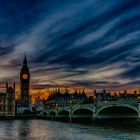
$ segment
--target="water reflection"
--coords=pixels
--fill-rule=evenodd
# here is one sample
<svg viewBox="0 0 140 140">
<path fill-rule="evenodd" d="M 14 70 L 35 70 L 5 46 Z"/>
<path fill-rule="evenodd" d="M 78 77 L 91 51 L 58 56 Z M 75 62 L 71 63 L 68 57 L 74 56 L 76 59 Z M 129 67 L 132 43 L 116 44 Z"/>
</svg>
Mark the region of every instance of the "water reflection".
<svg viewBox="0 0 140 140">
<path fill-rule="evenodd" d="M 19 124 L 17 130 L 18 134 L 18 138 L 21 139 L 22 137 L 27 138 L 28 138 L 31 131 L 30 125 L 31 127 L 30 122 L 32 121 L 28 120 L 23 121 L 19 122 Z"/>
<path fill-rule="evenodd" d="M 7 120 L 2 120 L 4 121 L 0 121 L 0 137 L 5 137 L 3 138 L 7 137 L 9 138 L 13 137 L 13 135 L 15 132 L 15 121 L 11 120 L 5 121 Z"/>
<path fill-rule="evenodd" d="M 137 124 L 132 125 L 112 124 L 106 123 L 108 124 L 99 124 L 97 125 L 93 124 L 89 125 L 76 124 L 72 124 L 60 122 L 55 122 L 43 120 L 22 120 L 2 121 L 1 119 L 0 124 L 0 140 L 94 140 L 139 140 L 140 138 L 140 132 L 139 134 L 140 129 L 140 125 L 135 125 Z"/>
</svg>

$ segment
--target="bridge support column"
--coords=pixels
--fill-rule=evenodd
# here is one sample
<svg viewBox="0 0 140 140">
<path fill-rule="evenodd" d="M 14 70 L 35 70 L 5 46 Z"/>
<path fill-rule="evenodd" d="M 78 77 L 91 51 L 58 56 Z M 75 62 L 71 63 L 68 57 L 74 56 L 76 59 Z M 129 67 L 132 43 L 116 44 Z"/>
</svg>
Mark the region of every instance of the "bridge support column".
<svg viewBox="0 0 140 140">
<path fill-rule="evenodd" d="M 54 119 L 53 114 L 52 116 L 52 122 Z"/>
<path fill-rule="evenodd" d="M 57 114 L 59 113 L 56 113 L 55 120 L 57 120 L 59 115 Z"/>
<path fill-rule="evenodd" d="M 140 102 L 138 107 L 139 111 L 138 117 L 140 120 Z"/>
<path fill-rule="evenodd" d="M 69 122 L 72 123 L 72 114 L 70 114 L 69 117 Z"/>
<path fill-rule="evenodd" d="M 72 111 L 72 107 L 70 107 L 69 118 L 69 122 L 72 123 L 72 115 L 73 115 Z"/>
<path fill-rule="evenodd" d="M 93 121 L 96 120 L 96 104 L 94 104 L 93 107 L 93 114 L 92 119 Z"/>
</svg>

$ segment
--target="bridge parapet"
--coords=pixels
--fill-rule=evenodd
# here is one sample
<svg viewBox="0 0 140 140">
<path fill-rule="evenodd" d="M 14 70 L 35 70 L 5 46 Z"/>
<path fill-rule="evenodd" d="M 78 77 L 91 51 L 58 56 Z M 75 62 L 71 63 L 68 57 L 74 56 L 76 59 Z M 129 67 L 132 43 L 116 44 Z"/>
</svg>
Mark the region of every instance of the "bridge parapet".
<svg viewBox="0 0 140 140">
<path fill-rule="evenodd" d="M 123 100 L 117 101 L 119 100 L 115 101 L 103 101 L 95 103 L 98 105 L 111 104 L 123 104 L 136 105 L 137 106 L 138 105 L 138 101 L 134 101 L 126 100 L 127 101 Z"/>
<path fill-rule="evenodd" d="M 94 114 L 90 117 L 97 118 L 98 118 L 99 113 L 104 109 L 111 108 L 109 107 L 113 107 L 117 106 L 115 107 L 126 108 L 130 108 L 128 109 L 133 110 L 139 114 L 138 116 L 140 117 L 140 106 L 138 102 L 134 101 L 126 101 L 122 100 L 124 101 L 105 101 L 89 104 L 82 104 L 70 106 L 62 107 L 57 107 L 53 109 L 48 109 L 44 111 L 47 112 L 47 113 L 49 117 L 51 112 L 51 114 L 55 113 L 56 117 L 58 116 L 59 117 L 65 117 L 70 116 L 67 118 L 71 118 L 76 116 L 77 118 L 78 116 L 81 117 L 77 114 L 74 114 L 75 111 L 80 110 L 87 110 L 92 111 L 90 112 Z M 107 117 L 109 116 L 100 116 L 100 118 Z M 133 116 L 133 114 L 129 114 L 128 117 Z M 83 117 L 89 116 L 85 114 L 86 115 L 84 116 L 84 113 L 83 115 L 82 113 Z M 61 113 L 64 112 L 65 110 L 65 113 L 67 112 L 67 114 L 64 114 Z M 118 117 L 119 119 L 119 116 L 120 115 L 116 114 L 117 115 L 119 115 L 115 117 Z M 110 117 L 114 117 L 115 116 L 110 116 Z"/>
</svg>

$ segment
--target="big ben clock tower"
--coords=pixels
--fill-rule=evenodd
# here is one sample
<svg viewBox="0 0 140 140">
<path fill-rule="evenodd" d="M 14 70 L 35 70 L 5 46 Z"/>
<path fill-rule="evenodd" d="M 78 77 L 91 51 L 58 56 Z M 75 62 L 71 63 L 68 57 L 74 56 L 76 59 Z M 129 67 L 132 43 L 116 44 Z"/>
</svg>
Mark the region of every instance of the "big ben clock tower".
<svg viewBox="0 0 140 140">
<path fill-rule="evenodd" d="M 20 85 L 21 99 L 22 104 L 23 102 L 23 107 L 29 107 L 29 87 L 30 77 L 30 73 L 27 63 L 26 53 L 23 61 L 23 65 L 21 69 L 20 76 Z"/>
</svg>

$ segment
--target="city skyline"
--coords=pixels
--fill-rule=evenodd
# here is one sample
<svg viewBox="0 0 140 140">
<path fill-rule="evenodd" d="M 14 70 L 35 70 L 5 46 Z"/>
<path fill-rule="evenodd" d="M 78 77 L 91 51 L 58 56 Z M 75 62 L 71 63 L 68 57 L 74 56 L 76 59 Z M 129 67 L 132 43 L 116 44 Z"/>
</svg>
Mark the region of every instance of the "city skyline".
<svg viewBox="0 0 140 140">
<path fill-rule="evenodd" d="M 0 81 L 2 84 L 8 81 L 14 81 L 19 84 L 19 74 L 25 52 L 26 52 L 31 72 L 31 92 L 42 93 L 50 88 L 60 88 L 101 89 L 106 88 L 122 90 L 125 89 L 139 89 L 140 81 L 139 44 L 140 34 L 139 27 L 140 23 L 139 19 L 140 15 L 139 11 L 140 5 L 137 1 L 133 1 L 123 2 L 119 0 L 109 1 L 105 3 L 97 0 L 69 1 L 65 1 L 59 2 L 58 0 L 54 0 L 50 2 L 33 0 L 27 1 L 21 1 L 15 0 L 14 2 L 0 1 L 0 31 Z"/>
</svg>

